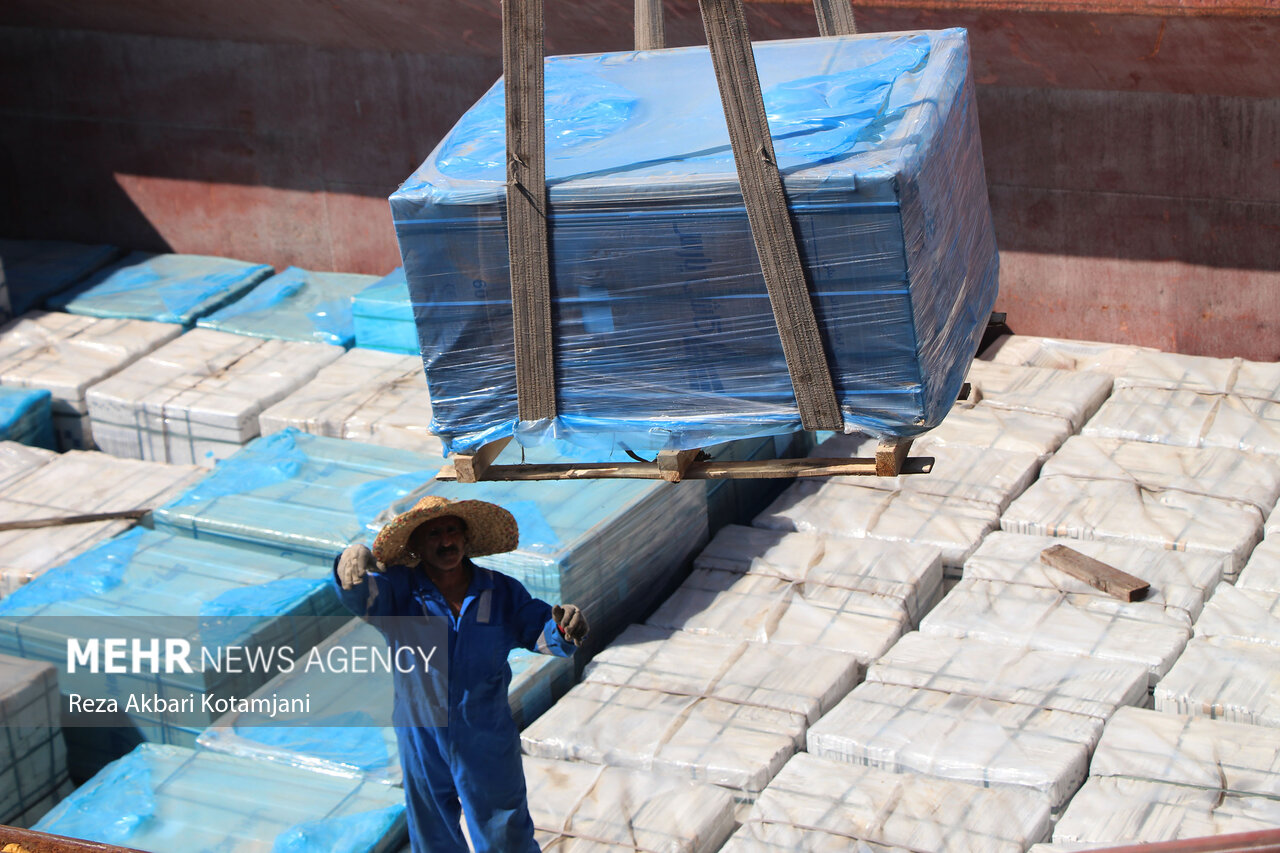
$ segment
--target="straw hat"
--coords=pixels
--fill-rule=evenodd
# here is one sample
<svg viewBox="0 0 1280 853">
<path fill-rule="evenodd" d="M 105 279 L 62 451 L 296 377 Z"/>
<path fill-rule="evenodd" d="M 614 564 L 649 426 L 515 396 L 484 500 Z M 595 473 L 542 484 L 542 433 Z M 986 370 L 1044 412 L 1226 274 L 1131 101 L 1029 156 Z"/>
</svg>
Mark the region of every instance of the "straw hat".
<svg viewBox="0 0 1280 853">
<path fill-rule="evenodd" d="M 413 508 L 397 516 L 382 528 L 376 537 L 371 550 L 376 560 L 385 565 L 403 564 L 409 537 L 417 527 L 433 519 L 450 516 L 461 518 L 467 525 L 467 556 L 476 557 L 511 551 L 518 546 L 518 529 L 516 520 L 510 512 L 494 504 L 477 500 L 451 501 L 441 496 L 426 496 L 417 502 Z"/>
</svg>

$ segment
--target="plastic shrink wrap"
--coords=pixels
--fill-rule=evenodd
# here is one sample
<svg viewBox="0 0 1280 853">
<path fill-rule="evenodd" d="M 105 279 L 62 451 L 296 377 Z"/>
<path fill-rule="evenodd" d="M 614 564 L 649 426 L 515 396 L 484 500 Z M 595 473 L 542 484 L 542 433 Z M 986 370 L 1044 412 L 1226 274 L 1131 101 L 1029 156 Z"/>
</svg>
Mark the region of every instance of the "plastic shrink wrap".
<svg viewBox="0 0 1280 853">
<path fill-rule="evenodd" d="M 58 690 L 56 671 L 50 664 L 0 654 L 0 724 L 4 729 L 4 737 L 0 739 L 0 824 L 29 826 L 70 789 L 65 746 L 60 727 L 61 702 Z"/>
<path fill-rule="evenodd" d="M 1216 637 L 1271 646 L 1276 653 L 1280 654 L 1280 628 L 1280 592 L 1254 589 L 1238 588 L 1224 582 L 1217 589 L 1195 626 L 1195 636 L 1205 638 Z"/>
<path fill-rule="evenodd" d="M 529 805 L 537 842 L 543 851 L 566 853 L 573 851 L 661 851 L 665 853 L 711 853 L 719 848 L 734 827 L 732 798 L 728 792 L 712 785 L 691 783 L 660 775 L 608 767 L 524 757 L 524 771 L 529 791 Z"/>
<path fill-rule="evenodd" d="M 1140 353 L 1156 351 L 1151 348 L 1129 345 L 1021 335 L 1006 335 L 996 340 L 980 354 L 981 359 L 997 363 L 1067 370 L 1094 371 L 1108 373 L 1114 377 L 1124 373 L 1129 363 Z"/>
<path fill-rule="evenodd" d="M 1065 593 L 1024 585 L 962 579 L 920 623 L 921 633 L 974 638 L 1005 645 L 1137 663 L 1147 667 L 1152 685 L 1168 672 L 1184 648 L 1191 632 L 1184 612 L 1144 602 L 1125 603 L 1096 596 Z"/>
<path fill-rule="evenodd" d="M 811 853 L 912 853 L 906 848 L 879 844 L 840 834 L 809 828 L 803 828 L 788 824 L 751 822 L 741 826 L 721 849 L 721 853 L 778 853 L 801 850 Z"/>
<path fill-rule="evenodd" d="M 1042 461 L 1055 451 L 1073 431 L 1070 421 L 1060 416 L 1007 409 L 994 405 L 977 404 L 961 401 L 956 404 L 943 422 L 927 435 L 933 446 L 955 445 L 1034 453 Z"/>
<path fill-rule="evenodd" d="M 36 826 L 37 830 L 158 853 L 194 853 L 216 849 L 228 853 L 329 853 L 333 851 L 367 851 L 377 853 L 395 850 L 405 834 L 403 793 L 385 785 L 178 747 L 146 744 L 101 770 Z"/>
<path fill-rule="evenodd" d="M 112 246 L 83 244 L 59 241 L 0 239 L 0 278 L 8 301 L 0 300 L 0 318 L 6 320 L 20 315 L 38 306 L 48 297 L 69 287 L 118 257 L 121 251 Z"/>
<path fill-rule="evenodd" d="M 315 342 L 347 347 L 354 346 L 355 338 L 352 310 L 352 299 L 356 293 L 377 280 L 374 276 L 309 271 L 292 266 L 258 284 L 235 302 L 197 320 L 196 326 L 263 338 Z"/>
<path fill-rule="evenodd" d="M 437 428 L 449 449 L 464 451 L 514 432 L 528 446 L 553 433 L 591 451 L 622 442 L 641 453 L 793 431 L 799 426 L 797 408 L 745 212 L 708 50 L 698 47 L 546 59 L 547 172 L 558 416 L 551 422 L 517 422 L 509 270 L 504 221 L 506 166 L 503 86 L 499 83 L 476 104 L 390 200 L 435 406 Z M 908 436 L 937 425 L 955 399 L 994 302 L 998 261 L 986 195 L 966 34 L 957 29 L 881 36 L 766 42 L 753 46 L 777 156 L 845 427 Z"/>
<path fill-rule="evenodd" d="M 697 570 L 646 620 L 648 625 L 741 640 L 820 647 L 850 654 L 866 665 L 878 658 L 909 626 L 909 617 L 898 600 L 849 589 L 809 583 L 793 583 L 769 576 L 715 571 Z"/>
<path fill-rule="evenodd" d="M 1236 583 L 1237 588 L 1276 592 L 1280 592 L 1280 535 L 1268 533 L 1260 544 L 1254 549 L 1244 570 L 1242 570 Z"/>
<path fill-rule="evenodd" d="M 417 357 L 420 353 L 417 328 L 414 317 L 414 307 L 410 298 L 407 280 L 403 268 L 397 269 L 354 295 L 352 306 L 356 346 Z"/>
<path fill-rule="evenodd" d="M 1280 455 L 1280 402 L 1230 394 L 1218 395 L 1189 390 L 1172 390 L 1142 386 L 1117 387 L 1112 396 L 1085 428 L 1084 434 L 1191 447 L 1224 447 L 1274 456 Z"/>
<path fill-rule="evenodd" d="M 51 391 L 53 423 L 58 449 L 93 448 L 86 394 L 88 389 L 179 335 L 182 330 L 174 325 L 136 320 L 99 319 L 52 312 L 32 312 L 0 328 L 0 386 L 42 388 Z"/>
<path fill-rule="evenodd" d="M 1001 364 L 977 360 L 970 366 L 966 379 L 977 392 L 982 406 L 1064 418 L 1070 423 L 1072 433 L 1077 432 L 1098 410 L 1112 390 L 1113 380 L 1109 374 L 1090 371 L 1078 372 Z"/>
<path fill-rule="evenodd" d="M 255 285 L 273 274 L 271 266 L 221 258 L 195 255 L 157 254 L 134 251 L 116 264 L 98 272 L 76 287 L 49 298 L 48 306 L 71 313 L 109 318 L 128 318 L 178 324 L 189 327 L 199 318 L 237 299 Z"/>
<path fill-rule="evenodd" d="M 1159 711 L 1206 716 L 1234 722 L 1280 727 L 1280 671 L 1276 666 L 1276 649 L 1268 645 L 1221 638 L 1193 637 L 1169 673 L 1154 688 L 1154 706 Z"/>
<path fill-rule="evenodd" d="M 51 394 L 48 390 L 0 387 L 0 440 L 17 442 L 31 446 L 52 449 L 55 445 L 52 417 Z"/>
<path fill-rule="evenodd" d="M 175 466 L 119 458 L 93 451 L 69 451 L 22 477 L 0 487 L 0 516 L 7 520 L 40 519 L 151 508 L 172 498 L 200 477 L 201 470 L 192 466 Z M 0 595 L 6 595 L 37 576 L 134 525 L 134 521 L 124 519 L 0 532 Z"/>
<path fill-rule="evenodd" d="M 1141 842 L 1151 843 L 1270 829 L 1280 826 L 1280 800 L 1264 797 L 1224 794 L 1220 791 L 1158 782 L 1111 777 L 1095 777 L 1089 779 L 1077 794 L 1055 828 L 1053 838 L 1055 842 L 1109 842 L 1111 846 Z"/>
<path fill-rule="evenodd" d="M 1102 591 L 1043 562 L 1040 555 L 1047 548 L 1062 545 L 1146 581 L 1151 586 L 1141 601 L 1183 608 L 1193 622 L 1198 617 L 1205 600 L 1223 577 L 1224 560 L 1216 556 L 1145 547 L 1116 541 L 1080 540 L 1065 541 L 1058 537 L 1023 535 L 997 531 L 986 538 L 964 565 L 964 578 L 1024 584 L 1067 592 L 1103 596 Z"/>
<path fill-rule="evenodd" d="M 87 396 L 98 446 L 116 455 L 178 463 L 195 463 L 210 467 L 259 434 L 259 414 L 313 378 L 319 370 L 342 354 L 342 348 L 325 344 L 272 340 L 196 328 L 91 389 Z"/>
<path fill-rule="evenodd" d="M 904 636 L 867 671 L 866 681 L 920 688 L 1083 714 L 1105 720 L 1120 706 L 1146 704 L 1148 696 L 1148 672 L 1141 664 L 1008 646 L 976 639 L 912 632 Z"/>
<path fill-rule="evenodd" d="M 1257 362 L 1236 358 L 1214 358 L 1151 351 L 1143 353 L 1131 361 L 1116 381 L 1117 388 L 1128 387 L 1146 387 L 1188 391 L 1211 395 L 1232 395 L 1243 398 L 1280 401 L 1280 364 L 1269 362 Z"/>
<path fill-rule="evenodd" d="M 262 434 L 267 435 L 291 426 L 308 433 L 367 442 L 443 456 L 441 441 L 429 431 L 432 409 L 420 358 L 364 349 L 353 349 L 321 369 L 312 380 L 263 412 L 259 419 Z"/>
<path fill-rule="evenodd" d="M 901 601 L 912 624 L 916 624 L 941 596 L 942 570 L 939 550 L 928 546 L 868 539 L 856 541 L 832 536 L 730 525 L 720 529 L 694 561 L 694 568 L 775 577 L 795 583 L 812 584 L 860 591 Z"/>
<path fill-rule="evenodd" d="M 806 748 L 814 755 L 906 773 L 919 773 L 987 787 L 1012 786 L 1034 790 L 1048 797 L 1054 811 L 1061 809 L 1085 778 L 1090 753 L 1102 731 L 1103 720 L 1091 716 L 983 698 L 901 686 L 868 682 L 856 688 L 832 711 L 809 729 Z"/>
<path fill-rule="evenodd" d="M 0 446 L 0 490 L 58 457 L 57 453 L 41 448 L 36 448 L 10 441 L 1 441 Z"/>
<path fill-rule="evenodd" d="M 854 765 L 802 753 L 792 758 L 758 799 L 744 820 L 744 830 L 754 825 L 790 825 L 842 837 L 907 848 L 952 853 L 980 850 L 995 853 L 1020 853 L 1031 843 L 1048 838 L 1050 827 L 1049 805 L 1044 796 L 1026 789 L 1008 788 L 991 789 L 920 775 L 894 773 L 874 767 Z M 843 851 L 853 847 L 847 840 Z"/>
</svg>

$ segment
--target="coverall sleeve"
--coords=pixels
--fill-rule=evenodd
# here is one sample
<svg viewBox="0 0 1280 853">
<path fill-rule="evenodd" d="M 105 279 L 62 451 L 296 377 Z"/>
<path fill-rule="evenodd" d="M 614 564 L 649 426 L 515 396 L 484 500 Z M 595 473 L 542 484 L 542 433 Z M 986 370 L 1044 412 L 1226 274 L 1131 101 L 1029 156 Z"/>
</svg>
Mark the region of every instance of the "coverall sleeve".
<svg viewBox="0 0 1280 853">
<path fill-rule="evenodd" d="M 533 598 L 519 581 L 510 580 L 510 584 L 516 637 L 519 646 L 533 652 L 563 657 L 572 656 L 576 647 L 561 634 L 552 617 L 552 606 L 543 601 Z"/>
<path fill-rule="evenodd" d="M 341 555 L 335 558 L 331 572 L 331 583 L 342 604 L 355 615 L 367 620 L 392 614 L 393 608 L 393 590 L 388 578 L 383 573 L 371 572 L 365 575 L 365 580 L 349 589 L 343 589 L 337 574 L 337 568 Z"/>
</svg>

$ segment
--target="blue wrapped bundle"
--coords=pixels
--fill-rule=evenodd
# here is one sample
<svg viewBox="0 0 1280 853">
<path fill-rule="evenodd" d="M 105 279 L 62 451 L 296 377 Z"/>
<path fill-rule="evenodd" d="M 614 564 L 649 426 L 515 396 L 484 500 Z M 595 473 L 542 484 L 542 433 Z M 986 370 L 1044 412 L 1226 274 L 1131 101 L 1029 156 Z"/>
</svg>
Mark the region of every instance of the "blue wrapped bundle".
<svg viewBox="0 0 1280 853">
<path fill-rule="evenodd" d="M 403 795 L 397 790 L 375 783 L 182 748 L 146 744 L 100 771 L 37 824 L 36 830 L 157 853 L 193 853 L 216 850 L 222 853 L 379 853 L 397 849 L 405 834 Z"/>
<path fill-rule="evenodd" d="M 18 442 L 31 446 L 51 449 L 55 448 L 52 415 L 52 397 L 50 391 L 42 389 L 0 387 L 0 440 Z"/>
<path fill-rule="evenodd" d="M 314 341 L 346 347 L 353 346 L 355 339 L 352 306 L 352 298 L 377 279 L 373 276 L 309 271 L 290 266 L 279 274 L 266 279 L 237 301 L 197 320 L 198 326 L 245 335 L 296 341 Z"/>
<path fill-rule="evenodd" d="M 356 295 L 353 302 L 354 323 L 356 343 L 358 347 L 412 355 L 420 354 L 418 332 L 404 268 L 397 269 Z"/>
<path fill-rule="evenodd" d="M 501 81 L 474 106 L 390 200 L 435 408 L 434 427 L 451 451 L 466 451 L 507 434 L 530 446 L 553 436 L 595 451 L 623 442 L 641 453 L 798 430 L 797 407 L 743 205 L 709 53 L 704 47 L 651 52 L 552 57 L 546 61 L 546 137 L 557 416 L 552 422 L 518 422 L 505 211 L 504 93 Z M 755 53 L 778 161 L 845 428 L 886 436 L 912 436 L 939 424 L 953 403 L 995 300 L 998 262 L 986 191 L 966 33 L 959 30 L 760 43 Z"/>
<path fill-rule="evenodd" d="M 72 313 L 107 318 L 128 318 L 180 324 L 189 327 L 199 318 L 237 299 L 259 282 L 273 274 L 271 266 L 209 256 L 132 252 L 118 264 L 98 272 L 81 285 L 49 299 L 48 306 Z"/>
<path fill-rule="evenodd" d="M 38 306 L 48 297 L 69 287 L 120 256 L 121 250 L 111 246 L 44 240 L 6 240 L 0 240 L 0 281 L 3 285 L 3 296 L 0 300 L 0 319 L 18 316 Z"/>
</svg>

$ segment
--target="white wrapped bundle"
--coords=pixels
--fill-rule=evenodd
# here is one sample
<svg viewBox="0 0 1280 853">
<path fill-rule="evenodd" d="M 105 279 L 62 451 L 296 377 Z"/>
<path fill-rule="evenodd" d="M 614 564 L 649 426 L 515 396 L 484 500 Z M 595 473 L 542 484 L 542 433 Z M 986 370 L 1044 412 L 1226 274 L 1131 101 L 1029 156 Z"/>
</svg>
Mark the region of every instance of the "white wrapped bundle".
<svg viewBox="0 0 1280 853">
<path fill-rule="evenodd" d="M 1280 592 L 1252 589 L 1243 589 L 1224 583 L 1219 586 L 1196 623 L 1195 632 L 1197 637 L 1216 637 L 1280 647 Z M 1280 656 L 1280 650 L 1274 651 Z"/>
<path fill-rule="evenodd" d="M 263 339 L 206 329 L 194 329 L 91 389 L 87 396 L 95 430 L 100 430 L 99 446 L 119 456 L 211 466 L 259 434 L 258 414 L 314 377 L 318 370 L 344 353 L 343 348 L 325 344 Z"/>
<path fill-rule="evenodd" d="M 1264 529 L 1267 535 L 1276 534 L 1280 534 L 1280 505 L 1269 515 L 1266 521 Z"/>
<path fill-rule="evenodd" d="M 1024 535 L 999 531 L 989 535 L 964 565 L 964 578 L 1019 583 L 1074 593 L 1104 595 L 1100 590 L 1044 563 L 1039 556 L 1044 550 L 1055 545 L 1063 545 L 1142 579 L 1152 585 L 1143 602 L 1175 606 L 1186 610 L 1193 621 L 1200 614 L 1207 594 L 1222 580 L 1224 559 L 1213 556 L 1151 548 L 1122 542 L 1078 539 L 1067 542 L 1057 537 Z"/>
<path fill-rule="evenodd" d="M 913 625 L 936 603 L 941 591 L 942 569 L 939 550 L 928 546 L 872 540 L 853 540 L 816 534 L 729 525 L 720 530 L 694 562 L 694 568 L 774 576 L 798 583 L 811 583 L 861 591 L 901 600 Z"/>
<path fill-rule="evenodd" d="M 1150 781 L 1110 777 L 1091 777 L 1077 794 L 1055 828 L 1053 842 L 1107 843 L 1112 846 L 1128 843 L 1152 843 L 1270 829 L 1280 826 L 1280 800 L 1263 797 L 1223 794 L 1219 791 Z"/>
<path fill-rule="evenodd" d="M 1261 543 L 1254 549 L 1244 570 L 1242 570 L 1236 582 L 1236 586 L 1243 589 L 1253 589 L 1267 591 L 1280 592 L 1280 534 L 1268 534 Z"/>
<path fill-rule="evenodd" d="M 1228 558 L 1225 571 L 1230 579 L 1236 575 L 1261 537 L 1262 519 L 1254 505 L 1168 490 L 1150 491 L 1137 484 L 1111 480 L 1092 480 L 1058 476 L 1036 481 L 1001 517 L 1001 529 L 1015 533 L 1117 541 Z"/>
<path fill-rule="evenodd" d="M 1280 404 L 1273 401 L 1227 395 L 1209 395 L 1192 391 L 1142 387 L 1119 387 L 1098 413 L 1084 428 L 1083 434 L 1191 447 L 1223 447 L 1271 455 L 1280 455 Z"/>
<path fill-rule="evenodd" d="M 182 328 L 175 324 L 123 319 L 101 319 L 55 312 L 29 312 L 0 329 L 0 386 L 46 388 L 51 392 L 55 436 L 60 449 L 92 448 L 95 444 L 88 430 L 87 389 L 116 373 L 146 354 L 181 334 Z"/>
<path fill-rule="evenodd" d="M 1148 693 L 1148 669 L 1139 664 L 1007 646 L 970 638 L 960 638 L 914 632 L 904 636 L 868 670 L 866 681 L 922 688 L 1061 710 L 1106 719 L 1120 706 L 1145 704 Z"/>
<path fill-rule="evenodd" d="M 1050 829 L 1050 806 L 1043 796 L 1027 789 L 1008 788 L 992 789 L 914 774 L 899 774 L 872 767 L 854 765 L 802 753 L 792 758 L 756 801 L 743 825 L 789 825 L 842 837 L 939 853 L 967 853 L 978 850 L 993 853 L 1018 853 L 1034 842 L 1047 839 Z"/>
<path fill-rule="evenodd" d="M 814 755 L 877 767 L 896 772 L 919 773 L 987 787 L 1013 786 L 1037 791 L 1048 797 L 1055 812 L 1062 807 L 1086 777 L 1090 754 L 1102 731 L 1103 719 L 1029 705 L 902 686 L 868 682 L 858 687 L 807 732 L 807 750 Z"/>
<path fill-rule="evenodd" d="M 670 777 L 607 766 L 597 766 L 525 756 L 523 763 L 529 796 L 529 807 L 540 849 L 560 853 L 582 853 L 589 851 L 661 851 L 665 853 L 709 853 L 719 849 L 734 827 L 732 796 L 717 786 L 685 782 Z"/>
<path fill-rule="evenodd" d="M 40 448 L 32 447 L 13 441 L 2 441 L 0 445 L 0 490 L 4 487 L 57 457 L 55 452 Z"/>
<path fill-rule="evenodd" d="M 1192 786 L 1237 794 L 1258 795 L 1280 798 L 1280 731 L 1256 726 L 1134 708 L 1121 708 L 1107 724 L 1091 763 L 1090 776 L 1118 776 Z"/>
<path fill-rule="evenodd" d="M 979 392 L 982 403 L 988 406 L 1064 418 L 1071 424 L 1072 432 L 1078 432 L 1083 424 L 1097 411 L 1112 390 L 1113 379 L 1109 374 L 1089 371 L 1077 372 L 993 363 L 979 360 L 971 365 L 967 380 Z"/>
<path fill-rule="evenodd" d="M 1140 353 L 1157 351 L 1151 348 L 1137 346 L 1020 335 L 1005 335 L 993 342 L 980 356 L 981 360 L 1004 364 L 1030 366 L 1063 370 L 1094 370 L 1117 376 L 1123 373 L 1130 362 Z"/>
<path fill-rule="evenodd" d="M 1073 431 L 1073 426 L 1068 419 L 1054 415 L 1040 414 L 990 406 L 980 402 L 975 405 L 958 402 L 940 425 L 926 434 L 933 445 L 955 445 L 1034 453 L 1042 460 L 1054 452 Z"/>
<path fill-rule="evenodd" d="M 1154 688 L 1154 706 L 1159 711 L 1206 716 L 1234 722 L 1280 727 L 1280 669 L 1276 665 L 1276 650 L 1270 646 L 1227 639 L 1208 639 L 1196 637 L 1190 641 L 1172 669 Z"/>
<path fill-rule="evenodd" d="M 802 828 L 790 824 L 747 822 L 741 826 L 721 849 L 720 853 L 790 853 L 795 850 L 807 853 L 913 853 L 905 848 L 879 844 L 848 836 L 810 828 Z"/>
<path fill-rule="evenodd" d="M 938 443 L 934 442 L 929 434 L 912 444 L 911 455 L 932 456 L 935 460 L 931 471 L 925 475 L 905 475 L 894 477 L 832 477 L 832 482 L 891 491 L 901 491 L 990 504 L 1003 511 L 1014 497 L 1023 492 L 1035 478 L 1040 466 L 1039 457 L 1034 453 Z M 813 457 L 873 457 L 878 441 L 859 435 L 836 435 L 818 445 L 809 455 Z"/>
<path fill-rule="evenodd" d="M 588 664 L 582 679 L 587 682 L 656 690 L 679 695 L 701 696 L 798 713 L 811 724 L 831 708 L 858 683 L 862 668 L 854 656 L 821 648 L 742 641 L 634 624 Z"/>
<path fill-rule="evenodd" d="M 429 430 L 432 413 L 421 358 L 365 349 L 352 349 L 321 369 L 312 380 L 263 412 L 259 418 L 262 434 L 267 435 L 291 426 L 308 433 L 409 449 L 443 455 L 442 444 Z"/>
<path fill-rule="evenodd" d="M 69 451 L 7 485 L 0 494 L 0 516 L 10 520 L 37 519 L 158 507 L 176 496 L 206 473 L 195 466 L 170 465 L 120 458 L 94 451 Z M 0 532 L 0 594 L 7 595 L 49 569 L 136 524 L 128 519 Z"/>
<path fill-rule="evenodd" d="M 524 753 L 535 757 L 579 761 L 650 771 L 718 784 L 737 791 L 759 792 L 803 742 L 806 723 L 803 715 L 758 706 L 586 682 L 574 688 L 520 734 Z"/>
<path fill-rule="evenodd" d="M 940 549 L 944 567 L 960 568 L 986 534 L 998 527 L 1000 514 L 993 505 L 916 493 L 889 492 L 838 483 L 820 483 L 801 481 L 790 486 L 763 512 L 754 519 L 753 526 L 779 530 L 794 530 L 858 539 L 869 538 L 895 542 L 922 544 Z"/>
<path fill-rule="evenodd" d="M 898 600 L 857 591 L 808 583 L 796 584 L 769 576 L 697 570 L 646 620 L 648 625 L 740 640 L 813 646 L 849 653 L 865 666 L 880 656 L 908 627 L 908 616 Z"/>
<path fill-rule="evenodd" d="M 69 780 L 64 742 L 60 729 L 60 701 L 56 670 L 51 664 L 25 660 L 7 655 L 0 655 L 0 724 L 4 729 L 4 737 L 0 738 L 0 821 L 7 825 L 28 825 L 44 813 L 36 808 L 44 800 L 53 800 L 43 806 L 45 812 L 66 792 Z"/>
<path fill-rule="evenodd" d="M 1060 593 L 1031 586 L 984 581 L 961 580 L 921 622 L 921 632 L 957 637 L 972 637 L 1000 644 L 1137 663 L 1147 667 L 1152 685 L 1167 673 L 1184 648 L 1191 632 L 1181 611 L 1174 616 L 1164 607 L 1144 602 L 1125 603 L 1100 596 Z"/>
<path fill-rule="evenodd" d="M 1280 402 L 1280 363 L 1246 361 L 1240 358 L 1217 358 L 1158 352 L 1145 352 L 1131 360 L 1116 381 L 1116 387 L 1150 387 L 1174 390 L 1184 390 L 1207 394 L 1225 394 Z"/>
</svg>

